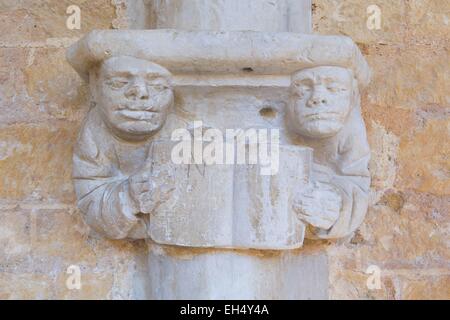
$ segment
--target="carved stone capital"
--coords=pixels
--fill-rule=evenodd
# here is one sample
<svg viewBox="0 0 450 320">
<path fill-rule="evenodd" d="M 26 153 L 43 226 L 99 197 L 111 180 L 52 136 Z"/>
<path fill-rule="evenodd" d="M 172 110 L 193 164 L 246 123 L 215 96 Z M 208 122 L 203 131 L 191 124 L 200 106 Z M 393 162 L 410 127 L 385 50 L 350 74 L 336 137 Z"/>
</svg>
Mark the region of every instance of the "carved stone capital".
<svg viewBox="0 0 450 320">
<path fill-rule="evenodd" d="M 81 130 L 74 156 L 74 180 L 80 207 L 89 225 L 99 232 L 111 238 L 150 238 L 157 243 L 193 247 L 274 249 L 281 250 L 302 247 L 307 225 L 312 238 L 337 238 L 349 235 L 360 225 L 366 213 L 370 180 L 367 166 L 370 155 L 364 123 L 361 117 L 359 90 L 369 83 L 370 73 L 367 63 L 355 43 L 347 37 L 240 31 L 225 32 L 161 30 L 107 30 L 91 32 L 67 51 L 68 62 L 90 85 L 93 105 Z M 196 131 L 191 125 L 201 121 L 205 131 L 224 132 L 228 129 L 250 132 L 277 131 L 277 165 L 275 175 L 261 175 L 262 163 L 173 163 L 173 151 L 177 142 L 172 140 L 175 130 Z M 202 146 L 213 138 L 220 140 L 222 136 L 216 134 L 201 142 Z M 195 138 L 188 143 L 195 145 Z"/>
</svg>

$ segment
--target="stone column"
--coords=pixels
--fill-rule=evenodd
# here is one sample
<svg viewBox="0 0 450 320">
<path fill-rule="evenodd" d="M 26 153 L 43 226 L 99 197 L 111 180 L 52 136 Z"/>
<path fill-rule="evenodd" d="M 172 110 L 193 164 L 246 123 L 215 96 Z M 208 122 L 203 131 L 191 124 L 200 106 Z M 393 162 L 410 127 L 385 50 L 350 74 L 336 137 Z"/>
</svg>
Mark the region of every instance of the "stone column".
<svg viewBox="0 0 450 320">
<path fill-rule="evenodd" d="M 328 272 L 326 255 L 322 252 L 305 254 L 302 250 L 290 251 L 273 251 L 210 249 L 206 250 L 190 248 L 164 247 L 150 242 L 149 266 L 151 298 L 156 299 L 320 299 L 327 298 Z M 152 0 L 145 3 L 149 13 L 146 27 L 152 29 L 231 31 L 287 32 L 311 33 L 311 0 Z M 204 110 L 197 113 L 200 119 L 207 122 L 213 120 L 207 115 L 218 106 L 210 105 L 210 111 Z M 260 126 L 261 119 L 248 119 L 256 126 Z M 230 97 L 225 96 L 217 101 L 225 105 Z M 245 103 L 253 93 L 247 93 L 242 102 Z M 245 233 L 246 225 L 238 230 Z M 205 198 L 197 201 L 215 201 Z"/>
<path fill-rule="evenodd" d="M 170 28 L 184 30 L 242 31 L 288 32 L 311 33 L 311 0 L 188 0 L 152 0 L 146 2 L 151 14 L 147 23 L 149 28 L 154 29 Z"/>
<path fill-rule="evenodd" d="M 322 247 L 303 243 L 308 224 L 311 237 L 322 239 L 342 238 L 352 233 L 362 221 L 366 212 L 370 180 L 367 167 L 370 154 L 360 108 L 359 88 L 369 84 L 370 70 L 358 47 L 348 37 L 310 35 L 310 0 L 156 0 L 132 2 L 129 13 L 131 28 L 147 30 L 94 30 L 68 49 L 67 59 L 81 77 L 90 83 L 94 107 L 89 112 L 74 150 L 74 181 L 80 209 L 90 227 L 112 239 L 147 239 L 148 249 L 148 299 L 328 299 L 328 274 L 327 255 Z M 178 163 L 173 162 L 171 134 L 177 129 L 185 130 L 188 138 L 211 128 L 221 135 L 228 129 L 277 131 L 279 139 L 275 143 L 279 148 L 277 171 L 272 175 L 261 174 L 264 166 L 259 155 L 259 163 L 232 164 Z M 260 138 L 243 146 L 249 150 L 255 145 L 262 148 Z"/>
</svg>

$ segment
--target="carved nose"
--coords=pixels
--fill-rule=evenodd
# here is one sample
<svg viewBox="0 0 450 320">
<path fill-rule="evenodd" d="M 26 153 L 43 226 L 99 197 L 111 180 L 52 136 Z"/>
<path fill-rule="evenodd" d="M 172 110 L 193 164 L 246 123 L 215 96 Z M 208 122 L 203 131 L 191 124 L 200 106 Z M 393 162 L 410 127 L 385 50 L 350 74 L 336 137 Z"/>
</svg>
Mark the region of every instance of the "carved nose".
<svg viewBox="0 0 450 320">
<path fill-rule="evenodd" d="M 144 100 L 148 99 L 149 98 L 149 94 L 147 89 L 145 85 L 143 84 L 137 83 L 133 85 L 132 85 L 125 94 L 127 98 L 135 100 L 139 99 Z"/>
<path fill-rule="evenodd" d="M 327 104 L 327 99 L 323 97 L 319 96 L 313 96 L 308 100 L 307 105 L 310 107 L 314 107 L 322 105 Z"/>
</svg>

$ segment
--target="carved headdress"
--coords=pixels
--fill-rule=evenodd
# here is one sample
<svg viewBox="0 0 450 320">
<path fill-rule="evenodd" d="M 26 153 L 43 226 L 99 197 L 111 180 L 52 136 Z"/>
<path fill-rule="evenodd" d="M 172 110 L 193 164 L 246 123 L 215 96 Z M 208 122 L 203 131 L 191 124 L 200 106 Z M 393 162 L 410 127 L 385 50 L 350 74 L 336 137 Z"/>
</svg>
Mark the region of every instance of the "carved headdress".
<svg viewBox="0 0 450 320">
<path fill-rule="evenodd" d="M 250 70 L 255 74 L 275 74 L 289 75 L 298 70 L 323 65 L 332 65 L 352 69 L 361 87 L 367 86 L 370 79 L 370 73 L 368 65 L 357 46 L 350 38 L 343 36 L 324 36 L 287 33 L 262 33 L 247 31 L 219 32 L 207 31 L 198 32 L 167 30 L 104 30 L 91 32 L 69 48 L 67 52 L 67 60 L 86 82 L 89 77 L 89 71 L 93 66 L 110 57 L 117 56 L 130 56 L 151 61 L 167 68 L 172 74 L 183 73 L 206 73 L 210 72 L 234 74 Z M 256 47 L 265 48 L 257 51 Z"/>
</svg>

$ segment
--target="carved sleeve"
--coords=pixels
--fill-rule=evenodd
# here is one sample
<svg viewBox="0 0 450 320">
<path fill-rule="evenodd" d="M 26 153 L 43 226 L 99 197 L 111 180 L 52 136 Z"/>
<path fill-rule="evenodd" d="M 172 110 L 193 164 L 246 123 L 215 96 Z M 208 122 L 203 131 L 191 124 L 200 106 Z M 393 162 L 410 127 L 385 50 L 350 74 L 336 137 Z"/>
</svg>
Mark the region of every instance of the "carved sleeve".
<svg viewBox="0 0 450 320">
<path fill-rule="evenodd" d="M 315 174 L 321 179 L 325 179 L 339 190 L 342 199 L 342 203 L 339 218 L 335 224 L 328 230 L 316 230 L 315 235 L 320 238 L 324 239 L 341 238 L 352 234 L 361 224 L 367 212 L 370 186 L 370 173 L 368 168 L 370 159 L 370 149 L 367 140 L 365 127 L 359 111 L 357 109 L 356 116 L 355 126 L 349 128 L 354 130 L 346 135 L 338 144 L 336 161 L 325 166 L 315 165 Z"/>
<path fill-rule="evenodd" d="M 73 162 L 73 177 L 78 201 L 78 205 L 84 216 L 86 223 L 96 231 L 109 238 L 118 239 L 129 237 L 136 238 L 144 238 L 142 230 L 145 229 L 145 223 L 134 215 L 138 212 L 130 198 L 129 193 L 128 177 L 121 175 L 114 167 L 109 159 L 99 150 L 90 130 L 85 127 L 82 131 L 79 139 L 74 151 Z"/>
<path fill-rule="evenodd" d="M 370 182 L 370 178 L 367 166 L 370 156 L 370 154 L 354 162 L 352 167 L 347 167 L 343 172 L 333 173 L 329 177 L 327 182 L 333 185 L 338 189 L 342 199 L 342 203 L 339 218 L 335 224 L 328 230 L 324 230 L 316 229 L 315 235 L 320 238 L 324 239 L 341 238 L 352 234 L 361 224 L 367 212 L 368 204 Z M 318 175 L 321 176 L 320 172 Z"/>
</svg>

